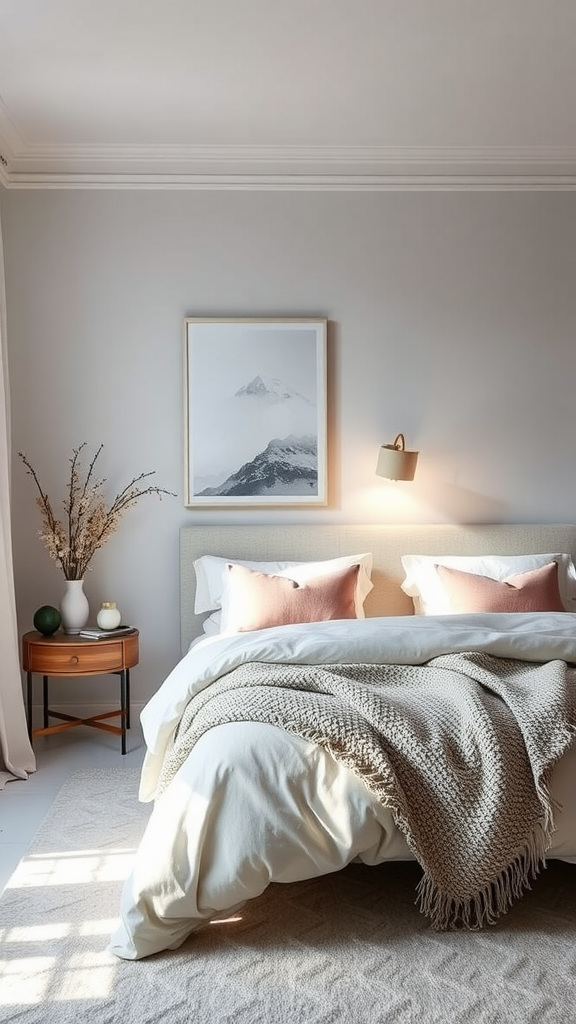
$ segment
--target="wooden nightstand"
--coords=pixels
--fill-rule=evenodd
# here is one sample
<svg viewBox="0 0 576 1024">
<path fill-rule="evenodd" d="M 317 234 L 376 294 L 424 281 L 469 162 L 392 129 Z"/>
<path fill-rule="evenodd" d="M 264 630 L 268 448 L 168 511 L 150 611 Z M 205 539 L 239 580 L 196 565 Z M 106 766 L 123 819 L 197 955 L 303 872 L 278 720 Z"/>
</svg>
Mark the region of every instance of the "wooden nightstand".
<svg viewBox="0 0 576 1024">
<path fill-rule="evenodd" d="M 22 639 L 22 665 L 27 674 L 27 712 L 29 737 L 51 734 L 83 724 L 116 734 L 121 736 L 121 753 L 126 754 L 126 731 L 130 726 L 130 669 L 139 663 L 139 634 L 137 629 L 127 635 L 95 640 L 61 633 L 47 637 L 35 631 L 27 632 Z M 87 718 L 79 718 L 49 709 L 48 677 L 84 677 L 115 673 L 120 676 L 120 708 Z M 32 730 L 33 673 L 43 674 L 43 728 Z M 103 720 L 120 716 L 120 725 L 113 725 Z M 49 717 L 61 720 L 61 724 L 49 725 Z"/>
</svg>

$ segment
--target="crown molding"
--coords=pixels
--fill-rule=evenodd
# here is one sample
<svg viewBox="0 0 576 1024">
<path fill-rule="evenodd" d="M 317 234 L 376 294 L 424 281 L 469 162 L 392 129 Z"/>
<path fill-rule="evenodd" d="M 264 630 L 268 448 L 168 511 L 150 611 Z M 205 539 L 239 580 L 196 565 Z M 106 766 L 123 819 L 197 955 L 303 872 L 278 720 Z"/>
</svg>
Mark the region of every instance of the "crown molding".
<svg viewBox="0 0 576 1024">
<path fill-rule="evenodd" d="M 191 191 L 323 191 L 327 192 L 362 191 L 462 191 L 471 192 L 490 191 L 569 192 L 576 191 L 576 177 L 542 176 L 477 176 L 448 175 L 324 176 L 209 175 L 125 176 L 117 175 L 101 175 L 19 176 L 8 178 L 5 187 L 19 190 L 138 190 Z"/>
<path fill-rule="evenodd" d="M 148 146 L 36 145 L 26 144 L 0 110 L 0 179 L 7 189 L 89 189 L 262 190 L 376 191 L 385 190 L 511 190 L 576 191 L 576 147 L 481 147 L 455 148 L 339 146 Z"/>
</svg>

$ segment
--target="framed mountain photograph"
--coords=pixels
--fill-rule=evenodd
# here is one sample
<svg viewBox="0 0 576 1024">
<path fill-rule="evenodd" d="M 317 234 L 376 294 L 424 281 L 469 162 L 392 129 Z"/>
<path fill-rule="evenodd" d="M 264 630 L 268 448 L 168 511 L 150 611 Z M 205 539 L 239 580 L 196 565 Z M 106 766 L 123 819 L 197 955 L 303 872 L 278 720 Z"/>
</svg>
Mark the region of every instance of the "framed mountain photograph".
<svg viewBox="0 0 576 1024">
<path fill-rule="evenodd" d="M 189 317 L 184 320 L 185 381 L 185 503 L 188 508 L 209 507 L 304 506 L 327 505 L 327 320 L 320 318 L 211 318 Z"/>
</svg>

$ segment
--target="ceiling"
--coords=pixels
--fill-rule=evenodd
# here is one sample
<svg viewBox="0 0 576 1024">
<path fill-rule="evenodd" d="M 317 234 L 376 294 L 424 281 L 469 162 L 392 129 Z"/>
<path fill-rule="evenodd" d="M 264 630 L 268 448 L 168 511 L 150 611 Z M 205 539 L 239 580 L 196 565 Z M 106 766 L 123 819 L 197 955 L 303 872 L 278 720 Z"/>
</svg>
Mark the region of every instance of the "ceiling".
<svg viewBox="0 0 576 1024">
<path fill-rule="evenodd" d="M 576 188 L 576 0 L 0 0 L 0 181 L 6 188 L 60 188 L 64 187 L 385 189 L 390 188 Z"/>
</svg>

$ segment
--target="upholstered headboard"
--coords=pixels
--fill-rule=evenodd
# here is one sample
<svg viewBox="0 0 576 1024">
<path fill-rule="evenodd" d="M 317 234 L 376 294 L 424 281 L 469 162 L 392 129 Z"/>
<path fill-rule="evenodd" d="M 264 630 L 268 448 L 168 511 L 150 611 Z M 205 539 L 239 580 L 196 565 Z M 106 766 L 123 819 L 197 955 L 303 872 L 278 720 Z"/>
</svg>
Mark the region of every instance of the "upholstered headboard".
<svg viewBox="0 0 576 1024">
<path fill-rule="evenodd" d="M 184 654 L 193 638 L 201 634 L 203 617 L 194 615 L 195 580 L 194 561 L 203 554 L 218 555 L 232 559 L 273 560 L 316 560 L 371 551 L 374 561 L 372 579 L 375 586 L 364 605 L 368 616 L 412 614 L 412 600 L 399 588 L 403 577 L 401 556 L 405 554 L 459 555 L 544 553 L 569 552 L 576 559 L 576 525 L 406 525 L 290 525 L 246 525 L 236 526 L 202 525 L 181 528 L 180 540 L 181 646 Z"/>
</svg>

